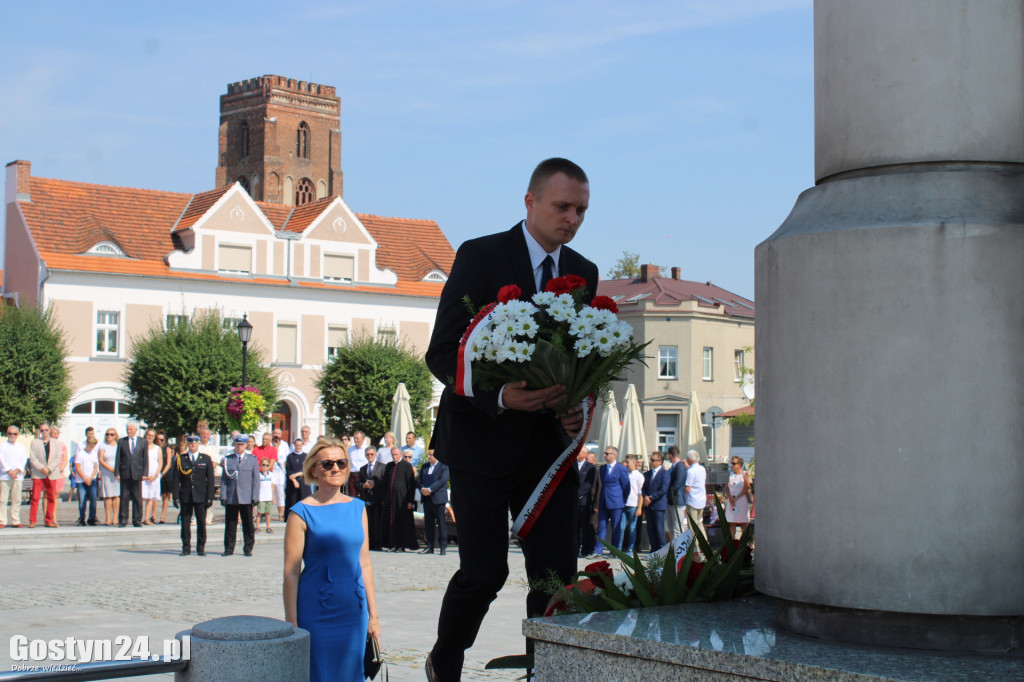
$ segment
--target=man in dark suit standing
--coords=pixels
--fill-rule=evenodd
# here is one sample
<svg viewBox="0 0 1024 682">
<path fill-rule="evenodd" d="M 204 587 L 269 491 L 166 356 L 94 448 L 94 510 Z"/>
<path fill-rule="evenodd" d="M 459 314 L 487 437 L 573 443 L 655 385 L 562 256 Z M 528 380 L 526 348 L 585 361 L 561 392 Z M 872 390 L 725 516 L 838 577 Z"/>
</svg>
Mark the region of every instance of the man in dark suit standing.
<svg viewBox="0 0 1024 682">
<path fill-rule="evenodd" d="M 651 553 L 665 545 L 664 518 L 668 503 L 668 495 L 670 488 L 670 473 L 662 469 L 662 456 L 655 452 L 650 459 L 650 471 L 645 473 L 645 481 L 643 489 L 645 512 L 647 516 L 647 527 Z"/>
<path fill-rule="evenodd" d="M 199 452 L 200 436 L 190 434 L 186 438 L 188 452 L 175 456 L 175 464 L 178 474 L 178 494 L 181 507 L 180 519 L 181 523 L 182 556 L 189 556 L 191 548 L 191 518 L 195 515 L 197 530 L 197 555 L 205 557 L 206 529 L 206 508 L 212 503 L 215 494 L 214 465 L 210 456 Z"/>
<path fill-rule="evenodd" d="M 128 520 L 128 506 L 131 501 L 132 525 L 140 528 L 142 524 L 142 478 L 146 473 L 147 468 L 148 446 L 146 439 L 138 436 L 138 423 L 130 420 L 126 427 L 127 435 L 119 440 L 117 445 L 115 467 L 120 485 L 120 504 L 118 516 L 118 527 L 126 527 Z"/>
<path fill-rule="evenodd" d="M 626 466 L 617 462 L 618 450 L 612 446 L 607 446 L 604 452 L 606 463 L 600 467 L 599 472 L 601 483 L 601 493 L 599 497 L 599 521 L 597 533 L 598 538 L 608 540 L 605 536 L 607 525 L 611 524 L 611 545 L 616 548 L 621 547 L 622 533 L 621 520 L 623 508 L 629 496 L 630 486 L 629 476 Z M 594 544 L 594 555 L 603 555 L 603 548 L 598 541 Z"/>
<path fill-rule="evenodd" d="M 418 483 L 424 508 L 426 547 L 421 553 L 434 554 L 435 525 L 438 529 L 439 539 L 439 555 L 445 555 L 448 541 L 446 513 L 446 507 L 448 500 L 449 468 L 435 457 L 434 450 L 429 450 L 426 461 L 421 469 Z"/>
<path fill-rule="evenodd" d="M 361 499 L 365 502 L 367 515 L 368 533 L 368 541 L 370 550 L 377 551 L 381 550 L 381 507 L 382 493 L 384 489 L 384 477 L 385 465 L 378 460 L 376 448 L 369 446 L 364 450 L 368 463 L 358 470 L 358 482 Z"/>
<path fill-rule="evenodd" d="M 550 278 L 573 274 L 585 279 L 589 297 L 597 293 L 598 267 L 567 246 L 583 221 L 589 202 L 589 181 L 581 168 L 567 159 L 544 160 L 533 172 L 525 197 L 526 219 L 505 232 L 470 240 L 460 246 L 439 302 L 435 325 L 425 359 L 434 376 L 447 385 L 441 397 L 433 444 L 441 460 L 449 466 L 453 490 L 452 503 L 459 525 L 460 567 L 450 582 L 441 607 L 437 639 L 425 663 L 428 680 L 459 680 L 466 649 L 472 646 L 487 610 L 508 576 L 508 514 L 518 515 L 545 471 L 583 425 L 582 411 L 577 407 L 561 418 L 548 408 L 564 398 L 566 387 L 558 385 L 539 390 L 526 389 L 526 382 L 513 382 L 496 389 L 473 386 L 473 397 L 458 396 L 453 389 L 460 340 L 472 318 L 463 299 L 478 308 L 496 300 L 499 288 L 512 284 L 519 286 L 524 300 L 543 290 Z M 527 537 L 520 541 L 529 580 L 546 578 L 551 570 L 566 583 L 576 570 L 575 514 L 579 481 L 575 466 L 570 468 Z M 527 616 L 541 615 L 549 597 L 538 590 L 527 595 Z"/>
<path fill-rule="evenodd" d="M 576 465 L 579 484 L 577 496 L 577 516 L 576 520 L 578 557 L 584 557 L 588 556 L 595 543 L 596 535 L 591 520 L 591 514 L 596 505 L 596 466 L 587 460 L 587 451 L 584 447 L 578 455 Z"/>
</svg>

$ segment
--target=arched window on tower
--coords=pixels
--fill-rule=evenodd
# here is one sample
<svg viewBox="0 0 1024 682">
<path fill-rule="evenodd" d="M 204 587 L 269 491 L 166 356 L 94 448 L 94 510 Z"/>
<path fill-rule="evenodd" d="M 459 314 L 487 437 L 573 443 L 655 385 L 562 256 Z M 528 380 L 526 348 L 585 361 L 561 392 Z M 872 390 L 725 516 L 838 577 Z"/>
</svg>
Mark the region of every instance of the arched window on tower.
<svg viewBox="0 0 1024 682">
<path fill-rule="evenodd" d="M 304 121 L 300 123 L 297 132 L 297 141 L 296 154 L 298 158 L 309 159 L 309 150 L 310 130 L 308 125 Z"/>
<path fill-rule="evenodd" d="M 247 121 L 241 121 L 239 129 L 239 142 L 238 153 L 240 157 L 244 157 L 248 156 L 250 147 L 249 144 L 249 127 Z"/>
<path fill-rule="evenodd" d="M 309 178 L 303 178 L 299 183 L 295 195 L 295 205 L 301 205 L 309 203 L 315 200 L 315 195 L 313 183 Z"/>
<path fill-rule="evenodd" d="M 237 178 L 238 183 L 245 189 L 246 193 L 251 195 L 251 191 L 249 179 L 244 175 L 242 175 Z"/>
</svg>

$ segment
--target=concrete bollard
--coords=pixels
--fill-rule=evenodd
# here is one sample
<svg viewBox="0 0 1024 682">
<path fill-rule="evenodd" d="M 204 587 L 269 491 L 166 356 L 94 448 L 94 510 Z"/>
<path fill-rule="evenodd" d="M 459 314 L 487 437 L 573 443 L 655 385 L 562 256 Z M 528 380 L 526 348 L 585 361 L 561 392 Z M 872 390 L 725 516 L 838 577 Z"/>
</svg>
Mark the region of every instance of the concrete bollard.
<svg viewBox="0 0 1024 682">
<path fill-rule="evenodd" d="M 175 673 L 175 682 L 252 682 L 260 680 L 274 680 L 278 682 L 309 682 L 309 632 L 286 622 L 268 617 L 248 616 L 229 616 L 206 621 L 176 635 L 179 641 L 188 636 L 190 661 L 189 670 Z"/>
</svg>

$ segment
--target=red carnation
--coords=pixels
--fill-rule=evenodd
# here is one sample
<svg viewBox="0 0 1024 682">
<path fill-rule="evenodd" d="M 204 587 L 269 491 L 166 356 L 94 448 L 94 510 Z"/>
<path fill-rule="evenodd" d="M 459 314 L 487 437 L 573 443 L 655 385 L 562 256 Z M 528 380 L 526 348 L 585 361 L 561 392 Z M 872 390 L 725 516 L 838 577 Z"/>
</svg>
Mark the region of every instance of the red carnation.
<svg viewBox="0 0 1024 682">
<path fill-rule="evenodd" d="M 604 573 L 609 579 L 613 579 L 613 572 L 609 562 L 601 560 L 585 567 L 585 572 Z"/>
<path fill-rule="evenodd" d="M 570 293 L 574 288 L 571 284 L 568 276 L 564 277 L 560 277 L 549 280 L 544 290 L 557 295 Z"/>
<path fill-rule="evenodd" d="M 589 578 L 583 578 L 578 584 L 580 591 L 584 596 L 592 594 L 596 588 L 596 586 L 593 581 Z"/>
<path fill-rule="evenodd" d="M 611 312 L 617 314 L 619 311 L 615 302 L 613 299 L 607 296 L 599 295 L 600 296 L 595 296 L 591 302 L 591 307 L 601 310 L 606 310 Z"/>
<path fill-rule="evenodd" d="M 570 286 L 570 290 L 574 290 L 584 288 L 586 287 L 586 280 L 578 275 L 574 275 L 570 274 L 565 276 L 565 278 L 568 282 Z"/>
<path fill-rule="evenodd" d="M 502 287 L 498 292 L 497 299 L 499 303 L 506 303 L 512 300 L 518 300 L 523 292 L 520 287 L 514 284 L 510 284 Z"/>
</svg>

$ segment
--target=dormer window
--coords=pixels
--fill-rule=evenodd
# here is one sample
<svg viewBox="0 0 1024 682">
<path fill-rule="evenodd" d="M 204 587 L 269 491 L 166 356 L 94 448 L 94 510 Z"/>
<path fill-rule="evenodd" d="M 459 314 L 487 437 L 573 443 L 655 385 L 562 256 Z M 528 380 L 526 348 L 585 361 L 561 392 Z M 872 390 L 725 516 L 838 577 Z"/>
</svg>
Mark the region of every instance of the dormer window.
<svg viewBox="0 0 1024 682">
<path fill-rule="evenodd" d="M 348 255 L 324 254 L 324 278 L 327 281 L 342 282 L 352 282 L 354 278 L 354 257 Z"/>
<path fill-rule="evenodd" d="M 219 271 L 237 273 L 251 273 L 252 269 L 252 247 L 243 245 L 218 244 L 218 263 L 217 267 Z"/>
<path fill-rule="evenodd" d="M 98 243 L 88 250 L 86 253 L 90 255 L 113 257 L 127 257 L 125 253 L 115 244 L 109 241 L 103 241 Z"/>
</svg>

